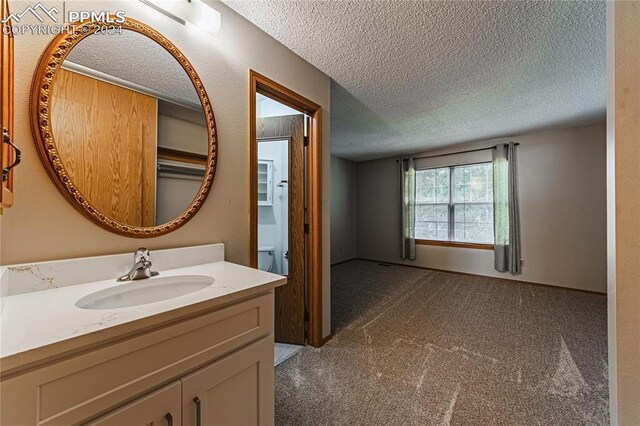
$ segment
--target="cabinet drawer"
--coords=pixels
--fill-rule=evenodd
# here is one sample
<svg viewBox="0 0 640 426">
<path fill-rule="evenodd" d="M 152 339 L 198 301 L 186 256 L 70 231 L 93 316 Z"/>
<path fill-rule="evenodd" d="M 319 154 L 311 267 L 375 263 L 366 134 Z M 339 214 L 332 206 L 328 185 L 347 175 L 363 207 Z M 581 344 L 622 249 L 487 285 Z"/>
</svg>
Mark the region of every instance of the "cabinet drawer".
<svg viewBox="0 0 640 426">
<path fill-rule="evenodd" d="M 4 381 L 1 389 L 3 397 L 2 424 L 25 424 L 62 425 L 77 424 L 129 401 L 151 389 L 163 385 L 265 336 L 272 334 L 273 326 L 273 292 L 186 320 L 168 325 L 163 328 L 67 359 Z M 28 407 L 27 411 L 9 407 Z"/>
<path fill-rule="evenodd" d="M 181 382 L 177 381 L 168 386 L 144 396 L 94 421 L 87 424 L 87 426 L 121 426 L 125 425 L 174 426 L 181 426 Z"/>
</svg>

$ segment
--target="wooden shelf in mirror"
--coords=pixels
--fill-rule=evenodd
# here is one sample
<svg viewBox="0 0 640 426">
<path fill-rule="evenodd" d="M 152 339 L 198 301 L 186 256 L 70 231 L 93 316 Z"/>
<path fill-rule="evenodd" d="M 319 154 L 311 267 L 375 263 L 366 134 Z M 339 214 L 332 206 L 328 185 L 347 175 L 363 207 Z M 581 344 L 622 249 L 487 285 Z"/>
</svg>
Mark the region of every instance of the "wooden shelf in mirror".
<svg viewBox="0 0 640 426">
<path fill-rule="evenodd" d="M 157 150 L 158 159 L 162 159 L 167 160 L 206 166 L 207 162 L 207 156 L 205 155 L 199 154 L 183 151 L 162 147 L 158 147 Z"/>
</svg>

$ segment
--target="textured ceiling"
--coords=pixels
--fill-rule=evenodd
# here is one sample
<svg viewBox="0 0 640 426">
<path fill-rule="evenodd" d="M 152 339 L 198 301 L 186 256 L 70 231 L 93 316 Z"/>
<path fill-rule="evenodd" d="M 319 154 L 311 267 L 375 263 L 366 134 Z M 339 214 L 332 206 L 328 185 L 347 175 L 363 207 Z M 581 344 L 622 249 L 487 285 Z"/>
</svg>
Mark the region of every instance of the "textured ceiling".
<svg viewBox="0 0 640 426">
<path fill-rule="evenodd" d="M 459 143 L 604 120 L 606 92 L 605 27 L 605 2 L 537 1 L 415 1 L 223 0 L 227 4 L 333 79 L 331 99 L 331 150 L 334 155 L 357 161 L 431 149 Z"/>
</svg>

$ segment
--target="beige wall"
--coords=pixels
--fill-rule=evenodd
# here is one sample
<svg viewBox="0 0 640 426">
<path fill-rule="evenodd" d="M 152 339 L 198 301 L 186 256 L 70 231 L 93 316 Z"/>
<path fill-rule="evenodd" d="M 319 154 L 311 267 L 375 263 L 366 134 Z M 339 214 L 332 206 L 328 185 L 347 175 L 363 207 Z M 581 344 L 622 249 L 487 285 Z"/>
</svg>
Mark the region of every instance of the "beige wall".
<svg viewBox="0 0 640 426">
<path fill-rule="evenodd" d="M 509 140 L 520 142 L 519 151 L 520 203 L 524 273 L 516 278 L 493 270 L 493 252 L 485 250 L 417 245 L 417 259 L 405 263 L 420 266 L 602 292 L 606 292 L 606 138 L 604 124 L 587 126 L 476 143 L 432 153 L 454 152 L 466 149 L 490 146 Z M 400 258 L 400 188 L 398 176 L 398 164 L 394 158 L 358 163 L 357 251 L 358 257 L 391 262 L 403 262 Z M 484 161 L 489 158 L 485 152 L 480 152 L 476 161 Z"/>
<path fill-rule="evenodd" d="M 640 2 L 616 2 L 609 5 L 609 36 L 608 45 L 610 62 L 609 75 L 609 135 L 608 148 L 611 158 L 609 163 L 615 167 L 609 183 L 609 191 L 616 194 L 609 199 L 614 204 L 610 210 L 609 223 L 613 234 L 610 239 L 609 254 L 613 262 L 610 266 L 609 285 L 614 291 L 609 303 L 610 341 L 610 371 L 612 390 L 612 424 L 627 425 L 640 425 L 640 140 Z"/>
<path fill-rule="evenodd" d="M 221 14 L 222 29 L 215 37 L 188 31 L 182 26 L 137 1 L 66 1 L 66 8 L 93 10 L 126 10 L 128 15 L 151 25 L 171 40 L 191 61 L 204 83 L 213 105 L 219 137 L 219 164 L 210 196 L 197 216 L 178 231 L 162 237 L 140 241 L 115 235 L 98 227 L 84 218 L 67 203 L 49 180 L 33 146 L 28 113 L 29 87 L 39 56 L 52 37 L 21 35 L 15 37 L 15 117 L 15 139 L 23 149 L 23 163 L 16 172 L 15 189 L 15 206 L 4 213 L 2 220 L 1 261 L 5 264 L 127 252 L 145 244 L 150 250 L 219 242 L 225 243 L 227 260 L 242 264 L 249 264 L 249 246 L 248 69 L 252 68 L 321 105 L 325 110 L 323 116 L 323 192 L 324 324 L 325 335 L 329 332 L 330 237 L 330 122 L 329 118 L 330 78 L 221 3 L 211 3 Z M 33 5 L 33 1 L 15 0 L 10 3 L 14 11 Z M 62 11 L 62 1 L 48 1 L 47 6 L 56 6 Z"/>
<path fill-rule="evenodd" d="M 356 163 L 333 156 L 331 158 L 331 262 L 332 264 L 355 258 L 356 256 L 356 227 L 357 171 L 357 167 Z"/>
</svg>

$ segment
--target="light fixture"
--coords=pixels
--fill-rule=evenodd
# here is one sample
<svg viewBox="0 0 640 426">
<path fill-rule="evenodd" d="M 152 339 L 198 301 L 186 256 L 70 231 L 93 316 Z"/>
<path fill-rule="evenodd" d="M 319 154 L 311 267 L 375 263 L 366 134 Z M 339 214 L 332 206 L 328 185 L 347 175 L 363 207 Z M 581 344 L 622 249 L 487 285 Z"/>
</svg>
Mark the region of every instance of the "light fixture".
<svg viewBox="0 0 640 426">
<path fill-rule="evenodd" d="M 221 23 L 221 14 L 202 0 L 139 0 L 143 3 L 157 11 L 187 27 L 196 29 L 207 33 L 213 35 L 219 31 Z"/>
</svg>

